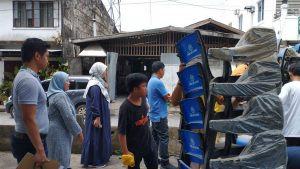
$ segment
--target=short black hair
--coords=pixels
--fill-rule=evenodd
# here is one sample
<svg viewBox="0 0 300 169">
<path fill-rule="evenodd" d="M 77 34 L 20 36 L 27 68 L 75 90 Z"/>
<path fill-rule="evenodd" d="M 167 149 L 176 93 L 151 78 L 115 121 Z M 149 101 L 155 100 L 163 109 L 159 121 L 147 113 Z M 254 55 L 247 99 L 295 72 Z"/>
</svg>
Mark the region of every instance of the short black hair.
<svg viewBox="0 0 300 169">
<path fill-rule="evenodd" d="M 292 63 L 289 67 L 288 71 L 292 73 L 293 75 L 300 76 L 300 62 L 296 62 L 298 63 Z"/>
<path fill-rule="evenodd" d="M 126 80 L 126 84 L 128 92 L 132 92 L 135 87 L 139 87 L 139 85 L 143 83 L 147 83 L 148 81 L 148 77 L 145 75 L 141 73 L 133 73 L 128 75 L 127 74 Z"/>
<path fill-rule="evenodd" d="M 21 54 L 22 62 L 30 62 L 34 56 L 36 52 L 37 52 L 42 55 L 50 48 L 50 45 L 46 42 L 40 39 L 36 38 L 29 38 L 24 41 L 24 42 L 21 49 Z"/>
<path fill-rule="evenodd" d="M 154 63 L 153 61 L 152 68 L 152 72 L 155 73 L 160 70 L 160 69 L 165 67 L 164 63 L 160 61 L 155 61 Z"/>
</svg>

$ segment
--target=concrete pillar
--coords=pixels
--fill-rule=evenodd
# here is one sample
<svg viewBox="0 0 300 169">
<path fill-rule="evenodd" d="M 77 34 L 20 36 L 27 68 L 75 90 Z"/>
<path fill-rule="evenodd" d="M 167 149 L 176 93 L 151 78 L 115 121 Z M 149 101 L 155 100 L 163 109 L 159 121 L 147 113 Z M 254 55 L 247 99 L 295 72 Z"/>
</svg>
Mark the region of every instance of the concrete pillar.
<svg viewBox="0 0 300 169">
<path fill-rule="evenodd" d="M 279 37 L 280 39 L 284 38 L 281 36 L 284 35 L 284 32 L 281 31 L 285 30 L 284 26 L 285 27 L 287 12 L 288 8 L 288 4 L 282 4 L 281 7 L 281 11 L 280 24 L 280 28 Z"/>
<path fill-rule="evenodd" d="M 0 85 L 1 85 L 4 79 L 4 60 L 3 62 L 0 58 Z"/>
<path fill-rule="evenodd" d="M 72 75 L 82 75 L 82 62 L 80 57 L 75 57 L 77 58 L 70 58 L 68 59 L 69 67 L 69 74 Z"/>
</svg>

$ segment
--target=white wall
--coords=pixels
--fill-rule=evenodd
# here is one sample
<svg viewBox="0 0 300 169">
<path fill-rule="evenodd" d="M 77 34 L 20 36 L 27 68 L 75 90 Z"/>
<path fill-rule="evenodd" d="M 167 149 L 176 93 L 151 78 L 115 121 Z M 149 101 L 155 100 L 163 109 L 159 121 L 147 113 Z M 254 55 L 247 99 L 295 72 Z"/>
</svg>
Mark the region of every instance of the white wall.
<svg viewBox="0 0 300 169">
<path fill-rule="evenodd" d="M 285 19 L 285 25 L 284 23 L 283 27 L 281 31 L 282 31 L 282 40 L 299 40 L 298 29 L 298 16 L 287 16 Z"/>
<path fill-rule="evenodd" d="M 273 16 L 275 12 L 276 6 L 276 0 L 264 0 L 264 20 L 258 22 L 258 4 L 259 0 L 244 0 L 241 4 L 241 0 L 227 0 L 224 6 L 228 9 L 239 9 L 240 11 L 239 15 L 243 15 L 243 24 L 242 29 L 243 31 L 247 31 L 249 29 L 253 26 L 259 26 L 273 28 Z M 239 24 L 238 15 L 234 15 L 234 11 L 227 11 L 226 13 L 227 23 L 232 23 L 232 26 L 238 29 L 239 29 Z M 246 10 L 245 11 L 245 6 L 254 6 L 256 11 L 252 14 Z"/>
<path fill-rule="evenodd" d="M 259 22 L 258 21 L 258 7 L 257 2 L 260 0 L 244 0 L 242 4 L 239 0 L 226 0 L 225 7 L 223 8 L 232 9 L 239 9 L 240 11 L 239 15 L 243 15 L 243 23 L 242 30 L 246 32 L 249 29 L 253 26 L 259 26 L 266 27 L 274 29 L 277 35 L 277 38 L 281 38 L 284 41 L 291 41 L 300 40 L 300 36 L 298 34 L 298 16 L 286 16 L 286 9 L 281 11 L 281 17 L 276 19 L 273 18 L 276 11 L 276 0 L 264 0 L 264 20 Z M 234 15 L 234 11 L 226 11 L 224 14 L 225 21 L 224 22 L 228 24 L 231 23 L 233 27 L 239 29 L 239 22 L 238 15 Z M 251 18 L 251 13 L 246 11 L 244 8 L 246 6 L 255 6 L 255 11 L 253 14 L 253 21 Z M 252 23 L 254 25 L 251 25 L 251 21 Z"/>
<path fill-rule="evenodd" d="M 1 0 L 0 3 L 0 16 L 1 20 L 0 33 L 0 40 L 3 41 L 22 41 L 30 37 L 36 37 L 46 41 L 53 41 L 52 37 L 59 35 L 57 34 L 61 32 L 61 9 L 59 12 L 59 20 L 55 21 L 54 25 L 55 24 L 59 24 L 54 28 L 13 28 L 13 4 L 12 0 Z M 57 0 L 55 0 L 54 6 L 59 4 Z"/>
<path fill-rule="evenodd" d="M 162 53 L 161 56 L 161 60 L 165 65 L 165 74 L 163 78 L 161 79 L 163 82 L 167 90 L 170 94 L 172 93 L 178 81 L 178 77 L 177 74 L 179 67 L 180 61 L 176 54 L 177 53 Z"/>
</svg>

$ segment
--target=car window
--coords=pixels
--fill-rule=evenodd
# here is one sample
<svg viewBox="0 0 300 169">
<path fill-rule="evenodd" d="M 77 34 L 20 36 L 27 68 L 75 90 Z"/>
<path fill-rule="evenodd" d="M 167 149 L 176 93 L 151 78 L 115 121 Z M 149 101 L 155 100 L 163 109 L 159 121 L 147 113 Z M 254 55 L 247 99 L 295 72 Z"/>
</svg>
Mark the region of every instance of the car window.
<svg viewBox="0 0 300 169">
<path fill-rule="evenodd" d="M 47 92 L 50 82 L 51 81 L 43 81 L 41 84 L 45 92 Z"/>
<path fill-rule="evenodd" d="M 70 80 L 70 83 L 69 90 L 73 90 L 76 89 L 75 82 L 75 80 Z"/>
<path fill-rule="evenodd" d="M 77 89 L 85 89 L 87 85 L 88 81 L 77 81 Z"/>
</svg>

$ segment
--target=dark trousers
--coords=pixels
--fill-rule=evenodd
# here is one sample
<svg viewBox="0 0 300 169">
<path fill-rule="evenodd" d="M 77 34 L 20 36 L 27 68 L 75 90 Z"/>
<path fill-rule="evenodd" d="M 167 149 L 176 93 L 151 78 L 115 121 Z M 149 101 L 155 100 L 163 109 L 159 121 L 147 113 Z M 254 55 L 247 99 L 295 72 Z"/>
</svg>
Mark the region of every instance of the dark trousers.
<svg viewBox="0 0 300 169">
<path fill-rule="evenodd" d="M 140 165 L 142 158 L 144 161 L 145 165 L 147 169 L 158 169 L 158 160 L 156 146 L 155 149 L 154 149 L 148 153 L 142 156 L 137 153 L 134 153 L 135 166 L 133 167 L 128 167 L 128 169 L 140 169 Z"/>
<path fill-rule="evenodd" d="M 13 156 L 16 158 L 18 163 L 19 163 L 26 154 L 28 152 L 35 154 L 36 152 L 35 148 L 32 144 L 29 138 L 26 134 L 16 133 L 16 132 L 11 136 L 11 140 L 12 152 Z M 47 151 L 46 136 L 47 135 L 41 134 L 41 139 L 44 146 L 44 149 L 47 156 Z"/>
<path fill-rule="evenodd" d="M 159 121 L 161 122 L 152 122 L 152 134 L 155 141 L 158 149 L 159 151 L 159 155 L 161 159 L 161 163 L 168 163 L 169 161 L 168 145 L 169 141 L 168 125 L 168 121 L 167 118 L 163 118 Z"/>
</svg>

